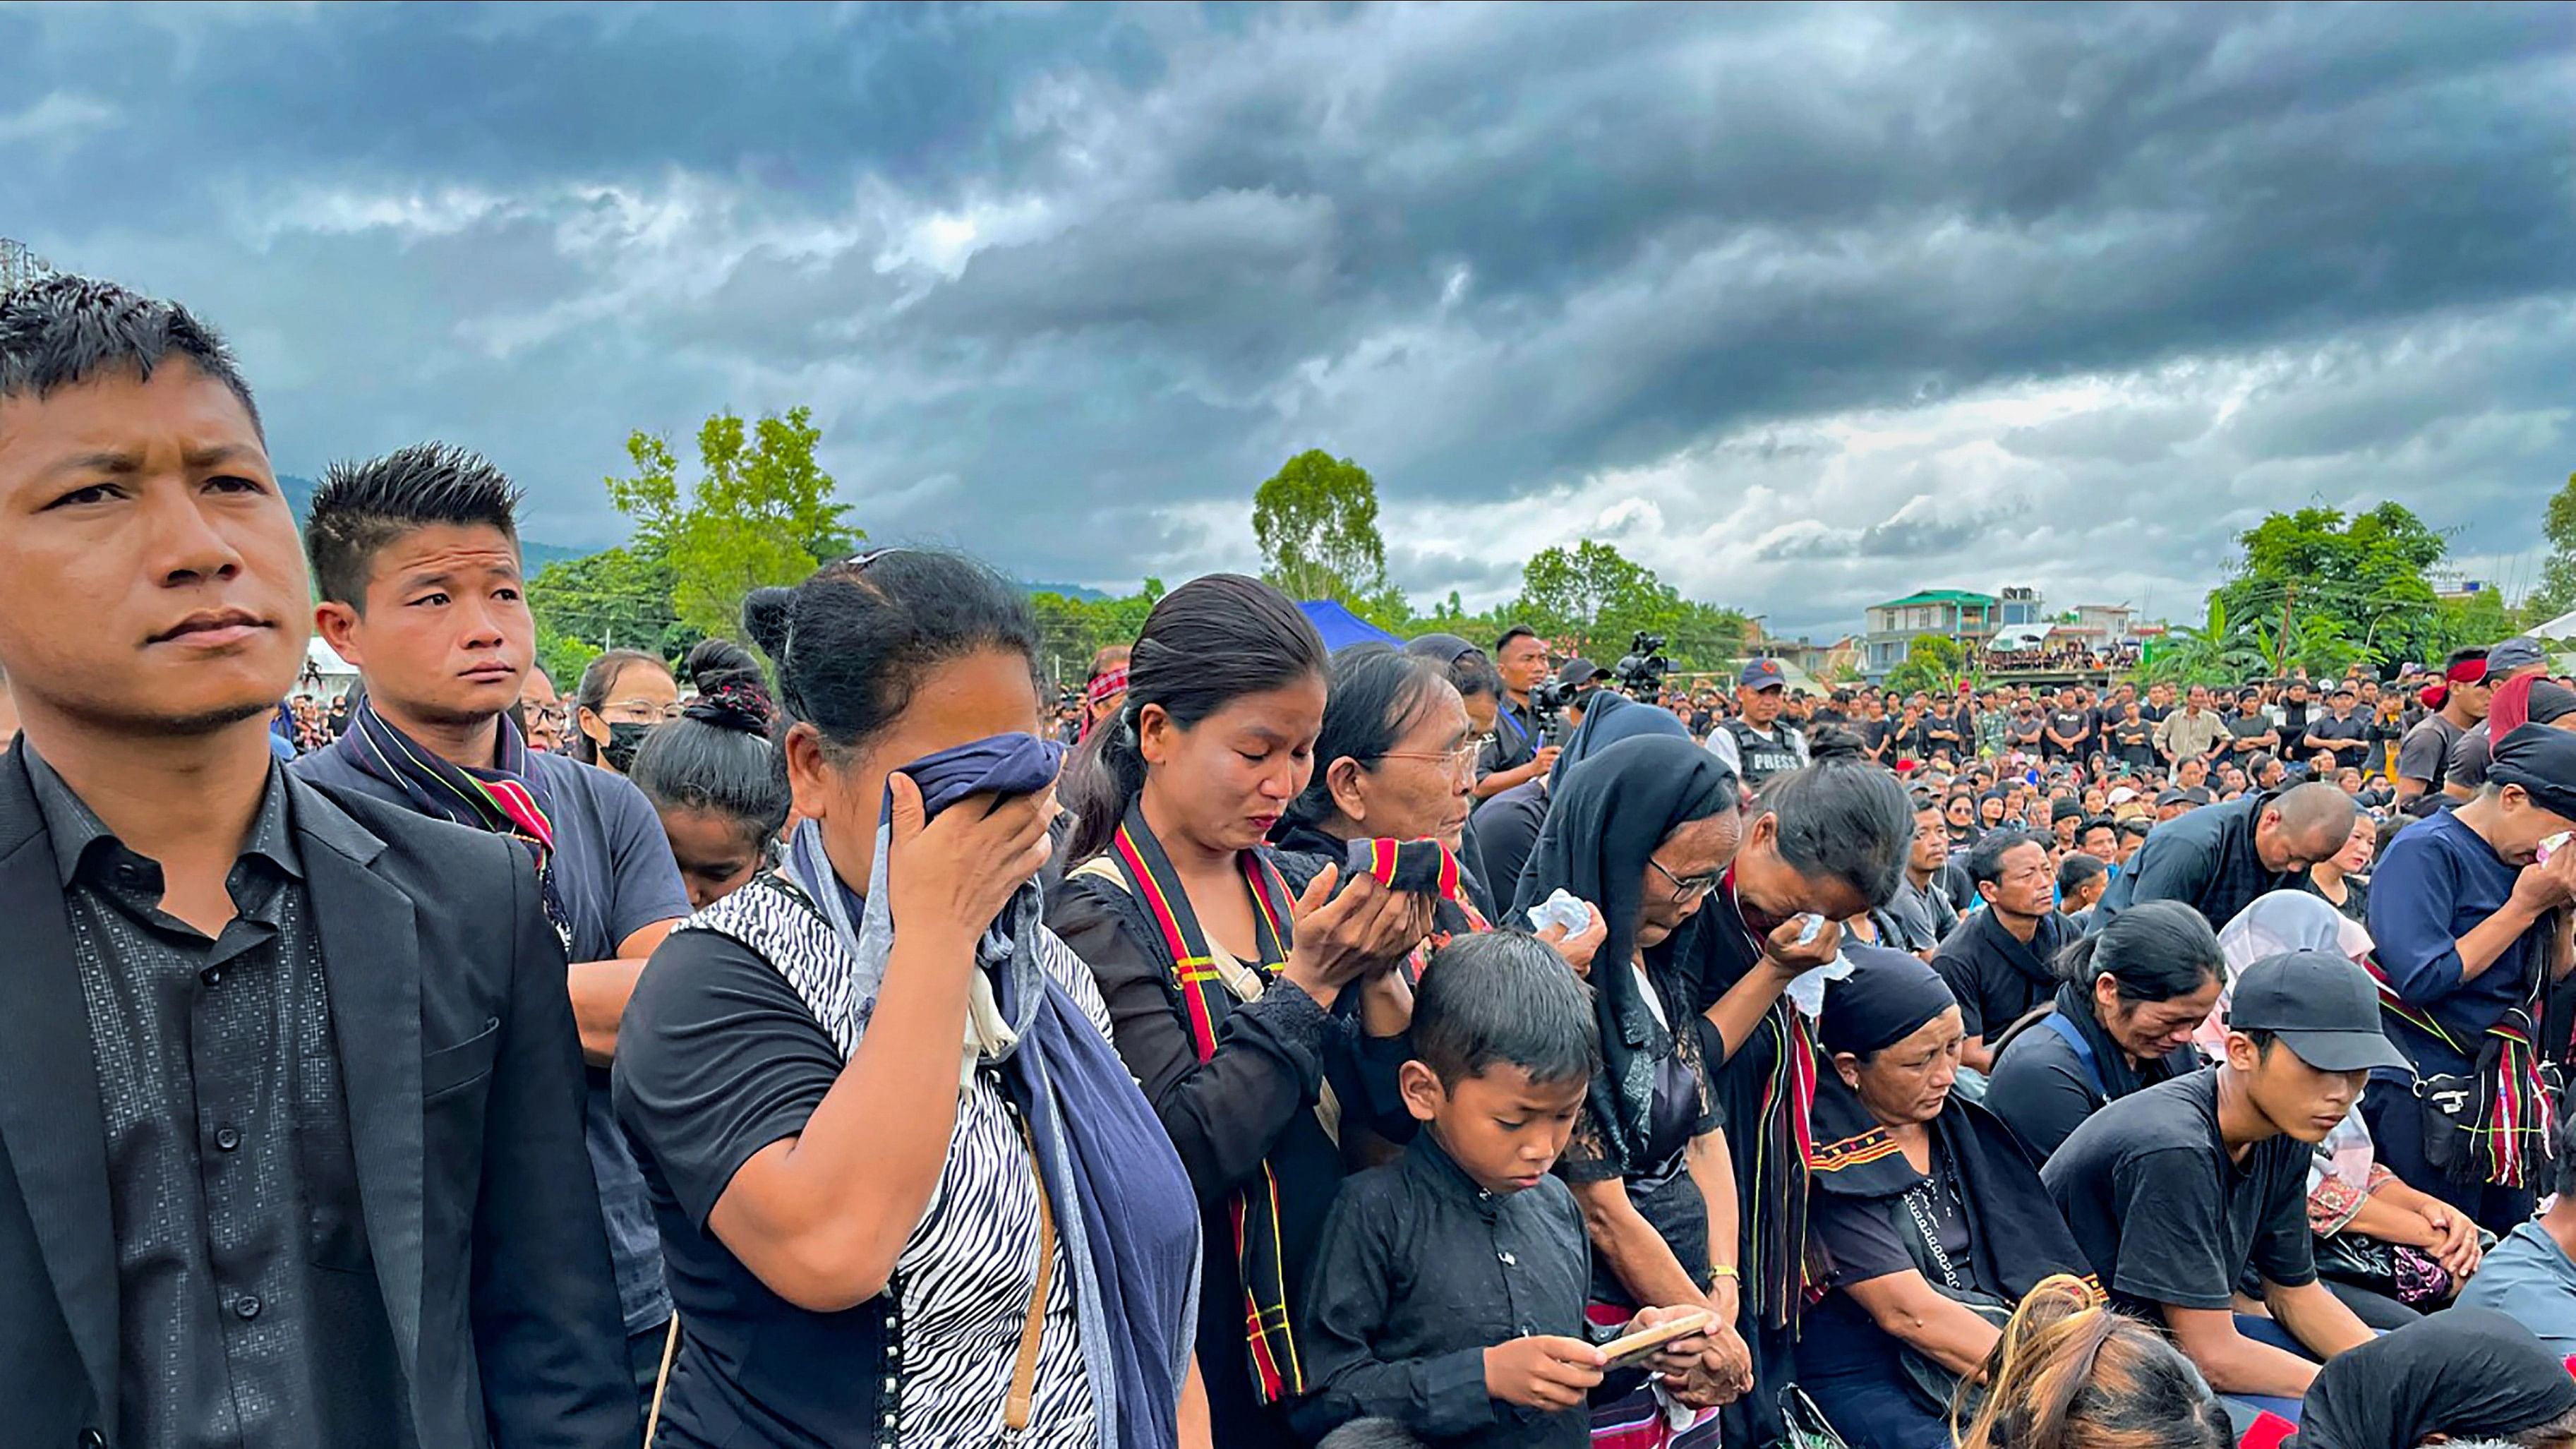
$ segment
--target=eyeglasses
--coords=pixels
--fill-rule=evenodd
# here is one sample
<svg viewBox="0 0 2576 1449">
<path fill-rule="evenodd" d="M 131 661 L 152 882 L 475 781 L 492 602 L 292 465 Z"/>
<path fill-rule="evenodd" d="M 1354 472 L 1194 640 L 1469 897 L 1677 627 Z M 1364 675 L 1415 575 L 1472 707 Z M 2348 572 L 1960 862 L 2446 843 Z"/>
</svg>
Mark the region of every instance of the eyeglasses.
<svg viewBox="0 0 2576 1449">
<path fill-rule="evenodd" d="M 1492 736 L 1482 736 L 1468 741 L 1455 750 L 1444 752 L 1386 751 L 1379 754 L 1379 759 L 1417 759 L 1441 763 L 1451 775 L 1472 778 L 1475 763 L 1483 748 L 1483 743 L 1491 741 Z"/>
<path fill-rule="evenodd" d="M 644 720 L 675 720 L 681 717 L 683 706 L 676 700 L 664 705 L 648 700 L 636 698 L 604 703 L 598 712 L 604 719 L 613 711 L 639 716 Z"/>
<path fill-rule="evenodd" d="M 1676 876 L 1659 861 L 1650 856 L 1648 863 L 1673 886 L 1673 904 L 1683 904 L 1708 895 L 1719 883 L 1720 875 L 1713 873 L 1685 878 Z"/>
</svg>

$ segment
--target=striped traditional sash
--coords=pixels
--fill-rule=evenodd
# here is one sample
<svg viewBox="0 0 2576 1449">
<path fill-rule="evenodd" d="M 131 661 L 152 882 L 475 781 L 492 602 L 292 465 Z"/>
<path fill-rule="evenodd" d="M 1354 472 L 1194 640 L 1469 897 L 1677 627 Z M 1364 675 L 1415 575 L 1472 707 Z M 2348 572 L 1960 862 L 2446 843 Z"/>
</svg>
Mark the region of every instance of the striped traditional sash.
<svg viewBox="0 0 2576 1449">
<path fill-rule="evenodd" d="M 1251 1180 L 1228 1196 L 1228 1212 L 1241 1279 L 1250 1367 L 1256 1387 L 1265 1405 L 1293 1398 L 1305 1391 L 1289 1310 L 1278 1181 L 1266 1159 Z M 1155 922 L 1172 960 L 1172 983 L 1199 1062 L 1208 1062 L 1216 1053 L 1218 1028 L 1231 1000 L 1205 936 L 1172 867 L 1138 810 L 1132 809 L 1112 841 L 1111 854 L 1131 890 Z M 1285 883 L 1256 850 L 1237 856 L 1254 906 L 1258 972 L 1273 979 L 1286 960 L 1293 934 Z"/>
<path fill-rule="evenodd" d="M 2361 962 L 2378 991 L 2383 1012 L 2427 1035 L 2472 1064 L 2478 1081 L 2479 1113 L 2470 1133 L 2473 1154 L 2485 1170 L 2484 1181 L 2513 1189 L 2531 1185 L 2539 1167 L 2548 1161 L 2558 1105 L 2543 1067 L 2531 1011 L 2516 1007 L 2482 1034 L 2495 1050 L 2491 1061 L 2422 1009 L 2403 999 L 2374 960 Z"/>
</svg>

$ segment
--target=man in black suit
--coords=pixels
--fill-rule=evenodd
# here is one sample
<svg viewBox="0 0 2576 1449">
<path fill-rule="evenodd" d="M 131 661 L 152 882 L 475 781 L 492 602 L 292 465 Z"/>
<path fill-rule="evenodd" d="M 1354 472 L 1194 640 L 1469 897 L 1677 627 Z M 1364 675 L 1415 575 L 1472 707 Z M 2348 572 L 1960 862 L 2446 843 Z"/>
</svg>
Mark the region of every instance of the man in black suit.
<svg viewBox="0 0 2576 1449">
<path fill-rule="evenodd" d="M 515 844 L 302 783 L 273 762 L 265 720 L 301 670 L 309 624 L 307 575 L 250 396 L 219 341 L 183 310 L 84 279 L 57 278 L 0 296 L 0 654 L 24 731 L 0 764 L 0 915 L 11 935 L 0 979 L 0 1284 L 0 1392 L 10 1444 L 81 1446 L 632 1446 L 639 1437 L 599 1209 L 582 1145 L 582 1079 L 560 951 L 527 856 Z"/>
</svg>

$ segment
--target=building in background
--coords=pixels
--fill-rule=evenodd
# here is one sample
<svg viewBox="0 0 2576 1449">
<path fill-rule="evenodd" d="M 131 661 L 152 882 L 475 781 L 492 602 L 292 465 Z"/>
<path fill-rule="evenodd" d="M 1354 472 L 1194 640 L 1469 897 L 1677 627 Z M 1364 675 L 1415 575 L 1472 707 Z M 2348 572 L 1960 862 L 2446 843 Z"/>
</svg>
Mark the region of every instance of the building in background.
<svg viewBox="0 0 2576 1449">
<path fill-rule="evenodd" d="M 1994 596 L 1966 590 L 1942 589 L 1924 591 L 1869 607 L 1866 618 L 1863 671 L 1870 678 L 1882 678 L 1904 660 L 1913 639 L 1926 635 L 1944 636 L 1965 645 L 1982 646 L 2004 622 L 1997 617 L 1999 600 Z"/>
</svg>

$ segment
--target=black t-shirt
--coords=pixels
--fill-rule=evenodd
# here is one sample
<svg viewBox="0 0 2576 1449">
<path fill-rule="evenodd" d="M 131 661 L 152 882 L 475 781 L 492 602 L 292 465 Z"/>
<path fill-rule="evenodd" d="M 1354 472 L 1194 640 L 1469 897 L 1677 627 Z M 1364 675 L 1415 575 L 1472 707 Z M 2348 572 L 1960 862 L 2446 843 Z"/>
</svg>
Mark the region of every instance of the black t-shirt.
<svg viewBox="0 0 2576 1449">
<path fill-rule="evenodd" d="M 675 1299 L 689 1306 L 689 1332 L 679 1374 L 696 1392 L 675 1391 L 665 1406 L 666 1425 L 688 1443 L 714 1443 L 755 1425 L 766 1442 L 802 1442 L 803 1426 L 841 1422 L 862 1429 L 872 1406 L 867 1370 L 885 1355 L 882 1300 L 837 1313 L 812 1313 L 777 1296 L 706 1228 L 714 1206 L 743 1164 L 769 1144 L 799 1133 L 843 1070 L 835 1045 L 785 978 L 750 948 L 713 930 L 676 932 L 658 949 L 629 1009 L 629 1023 L 651 1027 L 623 1035 L 614 1079 L 619 1119 L 635 1141 L 661 1229 L 664 1260 Z"/>
<path fill-rule="evenodd" d="M 2305 734 L 2327 742 L 2334 751 L 2338 764 L 2359 764 L 2367 748 L 2369 723 L 2357 714 L 2340 720 L 2329 715 L 2314 720 L 2306 726 Z M 2303 753 L 2313 754 L 2302 742 L 2300 747 Z"/>
<path fill-rule="evenodd" d="M 1908 1243 L 1921 1235 L 1914 1216 L 1918 1211 L 1964 1287 L 2001 1297 L 2000 1288 L 1979 1279 L 1960 1184 L 1934 1133 L 1931 1172 L 1911 1193 L 1892 1198 L 1860 1199 L 1819 1190 L 1811 1194 L 1810 1233 L 1825 1266 L 1827 1295 L 1810 1309 L 1797 1354 L 1801 1377 L 1819 1379 L 1851 1376 L 1883 1379 L 1898 1372 L 1903 1344 L 1880 1327 L 1846 1290 L 1853 1284 L 1920 1269 Z"/>
<path fill-rule="evenodd" d="M 2160 706 L 2147 702 L 2140 702 L 2140 717 L 2150 725 L 2159 724 L 2172 710 L 2174 706 Z"/>
<path fill-rule="evenodd" d="M 2233 740 L 2242 741 L 2276 733 L 2276 728 L 2267 716 L 2258 711 L 2255 715 L 2231 714 L 2225 717 L 2224 725 Z"/>
<path fill-rule="evenodd" d="M 2249 1264 L 2271 1283 L 2295 1287 L 2314 1281 L 2313 1245 L 2305 1207 L 2311 1148 L 2285 1135 L 2254 1144 L 2241 1163 L 2230 1161 L 2219 1132 L 2216 1068 L 2140 1091 L 2102 1107 L 2075 1130 L 2046 1162 L 2041 1178 L 2115 1304 L 2161 1322 L 2154 1305 L 2226 1311 L 2233 1288 Z"/>
<path fill-rule="evenodd" d="M 2072 938 L 2065 920 L 2053 913 L 2040 919 L 2028 944 L 2010 936 L 1991 907 L 1971 913 L 1943 940 L 1930 963 L 1948 985 L 1961 1008 L 1965 1033 L 1994 1043 L 2016 1021 L 2053 997 L 2057 984 L 2049 965 Z"/>
<path fill-rule="evenodd" d="M 2123 720 L 2112 722 L 2111 736 L 2119 758 L 2125 763 L 2141 766 L 2152 764 L 2155 758 L 2152 743 L 2153 725 L 2142 717 L 2134 721 Z"/>
<path fill-rule="evenodd" d="M 2281 728 L 2286 738 L 2294 738 L 2305 733 L 2318 706 L 2311 702 L 2293 702 L 2285 700 L 2278 705 L 2282 715 Z"/>
<path fill-rule="evenodd" d="M 2072 757 L 2082 755 L 2089 746 L 2094 725 L 2093 711 L 2079 707 L 2074 709 L 2055 709 L 2046 715 L 2047 729 L 2051 735 L 2073 740 L 2072 746 L 2061 746 L 2055 738 L 2047 740 L 2047 751 L 2053 756 Z"/>
<path fill-rule="evenodd" d="M 2044 724 L 2038 716 L 2024 717 L 2016 715 L 2007 721 L 2005 729 L 2006 740 L 2012 746 L 2025 750 L 2035 747 L 2042 741 Z"/>
<path fill-rule="evenodd" d="M 2103 1088 L 2096 1085 L 2101 1063 L 2090 1069 L 2062 1033 L 2049 1025 L 2055 1013 L 2015 1033 L 2000 1052 L 1991 1071 L 1985 1105 L 2012 1130 L 2036 1161 L 2044 1161 L 2107 1100 Z M 2139 1074 L 2149 1086 L 2170 1076 L 2191 1074 L 2202 1064 L 2188 1044 L 2159 1062 L 2145 1063 Z"/>
</svg>

